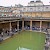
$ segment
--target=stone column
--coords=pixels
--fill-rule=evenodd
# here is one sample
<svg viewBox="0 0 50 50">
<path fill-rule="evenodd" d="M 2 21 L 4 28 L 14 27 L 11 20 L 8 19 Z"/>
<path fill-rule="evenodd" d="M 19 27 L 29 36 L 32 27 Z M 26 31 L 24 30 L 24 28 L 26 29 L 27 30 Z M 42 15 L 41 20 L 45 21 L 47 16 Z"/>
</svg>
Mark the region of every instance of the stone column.
<svg viewBox="0 0 50 50">
<path fill-rule="evenodd" d="M 17 21 L 17 29 L 19 32 L 19 21 Z"/>
<path fill-rule="evenodd" d="M 30 31 L 32 31 L 32 20 L 30 20 Z"/>
<path fill-rule="evenodd" d="M 22 30 L 24 30 L 24 19 L 22 22 Z"/>
<path fill-rule="evenodd" d="M 11 21 L 10 24 L 10 33 L 12 30 Z"/>
<path fill-rule="evenodd" d="M 40 33 L 42 30 L 42 21 L 40 21 Z"/>
</svg>

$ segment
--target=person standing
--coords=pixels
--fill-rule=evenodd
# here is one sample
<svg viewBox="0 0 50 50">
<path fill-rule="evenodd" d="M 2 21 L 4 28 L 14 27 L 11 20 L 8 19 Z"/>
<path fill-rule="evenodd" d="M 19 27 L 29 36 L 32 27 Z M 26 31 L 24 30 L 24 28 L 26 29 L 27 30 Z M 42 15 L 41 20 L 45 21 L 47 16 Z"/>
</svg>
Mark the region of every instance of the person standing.
<svg viewBox="0 0 50 50">
<path fill-rule="evenodd" d="M 3 37 L 3 32 L 1 32 L 1 36 Z"/>
</svg>

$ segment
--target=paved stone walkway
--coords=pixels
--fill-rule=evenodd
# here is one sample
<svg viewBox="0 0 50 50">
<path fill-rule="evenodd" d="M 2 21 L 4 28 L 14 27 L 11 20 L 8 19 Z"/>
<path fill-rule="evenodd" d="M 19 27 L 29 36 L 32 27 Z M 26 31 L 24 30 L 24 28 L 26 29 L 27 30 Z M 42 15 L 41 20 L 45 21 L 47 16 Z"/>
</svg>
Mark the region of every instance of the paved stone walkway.
<svg viewBox="0 0 50 50">
<path fill-rule="evenodd" d="M 6 35 L 1 38 L 4 40 L 5 40 L 11 37 L 11 35 L 8 36 Z M 18 32 L 12 34 L 14 34 L 14 35 L 18 33 Z"/>
</svg>

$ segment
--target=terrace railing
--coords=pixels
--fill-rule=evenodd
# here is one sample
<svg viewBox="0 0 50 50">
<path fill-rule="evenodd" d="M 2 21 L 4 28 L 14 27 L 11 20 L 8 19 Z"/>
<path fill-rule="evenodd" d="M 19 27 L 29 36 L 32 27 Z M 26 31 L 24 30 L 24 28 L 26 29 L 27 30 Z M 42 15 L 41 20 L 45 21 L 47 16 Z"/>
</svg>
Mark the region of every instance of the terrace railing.
<svg viewBox="0 0 50 50">
<path fill-rule="evenodd" d="M 0 20 L 10 20 L 15 19 L 13 20 L 18 19 L 22 19 L 23 17 L 26 21 L 26 19 L 29 20 L 27 19 L 38 20 L 50 20 L 50 17 L 38 17 L 34 16 L 36 17 L 28 16 L 23 15 L 25 16 L 19 16 L 13 15 L 15 16 L 0 16 Z"/>
<path fill-rule="evenodd" d="M 36 19 L 43 20 L 50 20 L 50 17 L 32 17 L 32 19 Z"/>
<path fill-rule="evenodd" d="M 0 16 L 0 20 L 12 20 L 15 19 L 13 20 L 17 19 L 21 19 L 23 17 L 19 16 Z"/>
<path fill-rule="evenodd" d="M 27 19 L 38 20 L 50 20 L 50 17 L 45 17 L 39 16 L 41 17 L 34 16 L 36 17 L 29 16 L 25 16 L 22 18 Z"/>
</svg>

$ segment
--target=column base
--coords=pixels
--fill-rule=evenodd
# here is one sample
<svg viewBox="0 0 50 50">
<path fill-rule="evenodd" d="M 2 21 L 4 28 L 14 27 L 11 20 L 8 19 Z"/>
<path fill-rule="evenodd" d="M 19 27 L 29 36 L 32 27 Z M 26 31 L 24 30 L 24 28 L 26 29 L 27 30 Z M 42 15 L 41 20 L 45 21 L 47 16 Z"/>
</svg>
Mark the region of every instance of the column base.
<svg viewBox="0 0 50 50">
<path fill-rule="evenodd" d="M 30 31 L 32 31 L 31 29 Z"/>
<path fill-rule="evenodd" d="M 32 31 L 32 20 L 30 20 L 30 31 Z"/>
</svg>

